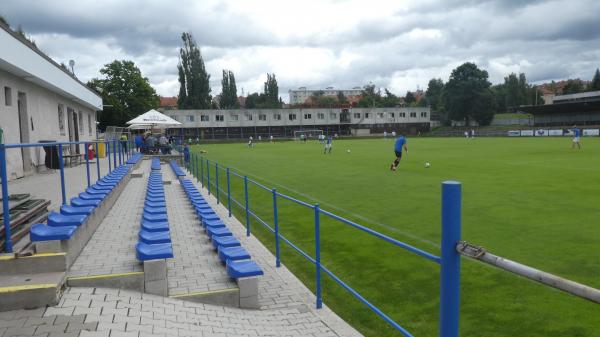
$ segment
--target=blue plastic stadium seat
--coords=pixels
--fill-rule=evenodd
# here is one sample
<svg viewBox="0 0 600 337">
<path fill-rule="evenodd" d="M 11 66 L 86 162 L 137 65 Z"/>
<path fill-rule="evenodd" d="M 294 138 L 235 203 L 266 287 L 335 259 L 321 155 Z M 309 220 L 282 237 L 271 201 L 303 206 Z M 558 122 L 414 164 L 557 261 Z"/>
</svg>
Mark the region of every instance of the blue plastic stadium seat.
<svg viewBox="0 0 600 337">
<path fill-rule="evenodd" d="M 169 231 L 153 232 L 146 231 L 142 229 L 139 233 L 139 241 L 148 244 L 171 243 L 171 240 Z"/>
<path fill-rule="evenodd" d="M 214 213 L 214 211 L 211 206 L 207 203 L 193 203 L 193 205 L 195 208 L 197 212 L 201 212 L 205 214 L 209 214 L 210 212 Z"/>
<path fill-rule="evenodd" d="M 203 223 L 206 221 L 211 221 L 220 220 L 220 218 L 219 216 L 215 214 L 209 215 L 204 215 L 198 214 L 198 216 Z"/>
<path fill-rule="evenodd" d="M 226 227 L 205 227 L 207 233 L 211 238 L 216 237 L 231 236 L 233 235 L 230 230 Z"/>
<path fill-rule="evenodd" d="M 147 196 L 145 199 L 145 201 L 154 202 L 165 202 L 165 198 L 163 197 L 153 197 Z"/>
<path fill-rule="evenodd" d="M 146 231 L 153 232 L 158 232 L 169 231 L 169 225 L 167 221 L 158 222 L 154 222 L 146 221 L 142 220 L 141 224 L 141 228 Z"/>
<path fill-rule="evenodd" d="M 215 220 L 211 221 L 205 221 L 201 224 L 205 227 L 208 228 L 208 227 L 215 228 L 219 228 L 226 227 L 225 223 L 223 221 L 219 220 Z"/>
<path fill-rule="evenodd" d="M 79 207 L 82 206 L 91 206 L 96 207 L 101 204 L 101 200 L 86 200 L 79 198 L 72 198 L 71 201 L 71 205 Z"/>
<path fill-rule="evenodd" d="M 90 187 L 86 189 L 85 192 L 92 195 L 105 195 L 109 194 L 111 190 L 107 189 L 98 189 L 91 187 Z"/>
<path fill-rule="evenodd" d="M 218 247 L 218 255 L 221 261 L 224 262 L 230 260 L 234 261 L 239 260 L 247 260 L 251 259 L 249 254 L 243 247 L 239 246 L 232 247 Z"/>
<path fill-rule="evenodd" d="M 217 249 L 220 247 L 230 247 L 241 246 L 241 243 L 233 236 L 226 236 L 222 237 L 213 237 L 212 240 L 213 246 Z"/>
<path fill-rule="evenodd" d="M 148 206 L 144 207 L 144 212 L 150 214 L 167 214 L 167 210 L 166 207 L 151 207 Z"/>
<path fill-rule="evenodd" d="M 83 192 L 79 194 L 79 198 L 86 200 L 104 200 L 104 198 L 108 195 L 106 194 L 90 194 L 86 192 Z"/>
<path fill-rule="evenodd" d="M 145 261 L 149 260 L 160 259 L 173 258 L 173 251 L 171 243 L 153 244 L 147 244 L 140 241 L 136 246 L 136 256 L 139 261 Z"/>
<path fill-rule="evenodd" d="M 168 219 L 167 214 L 151 214 L 147 213 L 144 211 L 142 218 L 144 220 L 151 222 L 163 222 L 168 221 Z"/>
<path fill-rule="evenodd" d="M 160 202 L 158 202 L 146 201 L 144 205 L 146 207 L 166 207 L 166 203 L 164 201 Z"/>
<path fill-rule="evenodd" d="M 64 215 L 89 215 L 93 212 L 94 208 L 93 206 L 78 207 L 67 205 L 62 205 L 60 209 L 60 213 Z"/>
<path fill-rule="evenodd" d="M 259 265 L 255 262 L 251 260 L 243 260 L 239 261 L 233 260 L 227 260 L 227 272 L 230 277 L 235 279 L 254 276 L 259 276 L 264 274 L 262 270 Z"/>
<path fill-rule="evenodd" d="M 87 216 L 85 215 L 65 215 L 55 212 L 50 212 L 48 216 L 47 224 L 52 227 L 67 226 L 80 226 L 85 220 Z"/>
<path fill-rule="evenodd" d="M 96 191 L 105 192 L 109 193 L 114 188 L 111 186 L 102 186 L 95 184 L 91 186 L 88 190 L 92 190 Z"/>
<path fill-rule="evenodd" d="M 43 241 L 60 240 L 68 240 L 73 234 L 77 229 L 77 226 L 71 226 L 51 227 L 44 224 L 33 224 L 30 229 L 30 240 L 33 242 Z"/>
</svg>

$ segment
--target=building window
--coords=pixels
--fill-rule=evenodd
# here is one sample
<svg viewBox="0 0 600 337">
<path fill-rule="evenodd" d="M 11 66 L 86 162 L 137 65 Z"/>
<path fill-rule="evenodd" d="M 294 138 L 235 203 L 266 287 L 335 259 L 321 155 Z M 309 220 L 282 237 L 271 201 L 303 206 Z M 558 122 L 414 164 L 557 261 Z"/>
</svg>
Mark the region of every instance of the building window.
<svg viewBox="0 0 600 337">
<path fill-rule="evenodd" d="M 281 114 L 274 114 L 273 116 L 274 120 L 281 120 Z"/>
<path fill-rule="evenodd" d="M 58 119 L 59 129 L 60 135 L 66 135 L 65 129 L 64 116 L 64 107 L 62 104 L 58 104 Z"/>
<path fill-rule="evenodd" d="M 427 112 L 421 112 L 420 116 L 426 118 L 427 116 Z"/>
<path fill-rule="evenodd" d="M 266 121 L 266 115 L 264 114 L 259 114 L 259 120 L 262 121 Z"/>
<path fill-rule="evenodd" d="M 295 120 L 296 120 L 296 114 L 291 114 L 291 112 L 288 116 L 290 121 Z"/>
<path fill-rule="evenodd" d="M 399 117 L 404 118 L 406 117 L 406 113 L 402 112 L 400 114 L 399 112 Z"/>
<path fill-rule="evenodd" d="M 88 114 L 88 132 L 91 137 L 93 135 L 92 128 L 92 121 L 91 114 L 92 113 Z"/>
<path fill-rule="evenodd" d="M 353 113 L 353 118 L 358 119 L 362 118 L 361 117 L 361 114 L 359 113 Z"/>
<path fill-rule="evenodd" d="M 169 116 L 172 118 L 177 121 L 179 121 L 179 117 L 176 115 L 172 115 L 174 116 Z"/>
<path fill-rule="evenodd" d="M 253 119 L 253 118 L 252 114 L 246 114 L 245 116 L 247 121 L 252 121 Z"/>
<path fill-rule="evenodd" d="M 12 89 L 9 87 L 5 86 L 4 89 L 5 101 L 5 105 L 7 106 L 11 106 L 12 104 Z"/>
<path fill-rule="evenodd" d="M 83 135 L 84 133 L 83 114 L 83 112 L 81 111 L 79 111 L 79 116 L 78 121 L 79 131 L 80 135 Z"/>
<path fill-rule="evenodd" d="M 416 112 L 411 112 L 410 115 L 411 118 L 416 118 Z"/>
<path fill-rule="evenodd" d="M 377 112 L 377 118 L 384 118 L 384 113 L 383 112 L 379 112 L 378 114 Z"/>
<path fill-rule="evenodd" d="M 325 114 L 323 113 L 318 113 L 317 115 L 317 119 L 322 120 L 326 119 L 325 118 Z"/>
<path fill-rule="evenodd" d="M 201 122 L 209 122 L 209 115 L 200 115 L 200 118 Z"/>
<path fill-rule="evenodd" d="M 313 116 L 309 113 L 305 113 L 304 116 L 305 121 L 307 119 L 311 119 L 312 117 Z"/>
<path fill-rule="evenodd" d="M 395 117 L 395 113 L 389 113 L 389 118 L 393 119 Z"/>
<path fill-rule="evenodd" d="M 366 119 L 371 118 L 371 113 L 365 113 L 365 117 Z"/>
<path fill-rule="evenodd" d="M 216 115 L 215 118 L 216 121 L 219 122 L 223 122 L 224 120 L 224 115 Z"/>
<path fill-rule="evenodd" d="M 337 118 L 337 113 L 330 113 L 330 119 L 332 120 L 336 120 Z"/>
<path fill-rule="evenodd" d="M 232 114 L 234 115 L 230 115 L 230 120 L 233 121 L 238 121 L 238 115 L 236 114 Z"/>
</svg>

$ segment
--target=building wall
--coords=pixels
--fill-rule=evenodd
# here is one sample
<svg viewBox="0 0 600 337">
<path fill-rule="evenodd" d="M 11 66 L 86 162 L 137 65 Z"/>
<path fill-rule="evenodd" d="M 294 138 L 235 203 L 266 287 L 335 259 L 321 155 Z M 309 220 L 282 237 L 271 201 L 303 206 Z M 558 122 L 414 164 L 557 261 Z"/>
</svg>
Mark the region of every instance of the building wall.
<svg viewBox="0 0 600 337">
<path fill-rule="evenodd" d="M 21 143 L 20 137 L 21 131 L 19 126 L 18 101 L 19 93 L 24 93 L 26 102 L 27 126 L 29 137 L 28 143 L 35 143 L 42 140 L 68 141 L 73 132 L 69 129 L 69 125 L 67 108 L 71 108 L 78 114 L 83 116 L 83 127 L 79 132 L 79 141 L 91 140 L 96 138 L 96 112 L 88 104 L 84 105 L 62 95 L 4 71 L 0 69 L 0 127 L 4 132 L 3 140 L 4 144 Z M 24 151 L 17 149 L 7 149 L 7 174 L 10 179 L 18 178 L 36 171 L 35 166 L 44 165 L 44 152 L 42 148 L 32 148 Z M 63 116 L 64 130 L 59 129 L 59 115 L 58 111 L 59 103 L 63 108 Z M 5 87 L 11 88 L 12 103 L 10 106 L 6 104 Z M 23 168 L 22 152 L 30 159 L 31 166 Z M 75 152 L 75 147 L 65 149 L 66 153 Z M 83 146 L 80 147 L 81 153 L 83 153 Z"/>
</svg>

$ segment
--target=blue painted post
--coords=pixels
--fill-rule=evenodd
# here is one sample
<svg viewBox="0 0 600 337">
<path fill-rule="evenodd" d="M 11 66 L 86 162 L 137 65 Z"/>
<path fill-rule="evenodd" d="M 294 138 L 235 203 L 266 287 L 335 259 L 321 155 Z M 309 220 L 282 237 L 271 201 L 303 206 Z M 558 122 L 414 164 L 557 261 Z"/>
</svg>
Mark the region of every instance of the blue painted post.
<svg viewBox="0 0 600 337">
<path fill-rule="evenodd" d="M 227 200 L 228 216 L 230 217 L 232 216 L 231 209 L 231 195 L 230 176 L 230 168 L 226 168 L 227 184 Z"/>
<path fill-rule="evenodd" d="M 247 176 L 244 176 L 244 181 L 245 201 L 246 221 L 246 236 L 250 236 L 251 233 L 250 228 L 250 218 L 249 201 L 248 184 L 248 180 Z"/>
<path fill-rule="evenodd" d="M 89 154 L 88 147 L 91 146 L 87 143 L 84 143 L 85 148 L 84 152 L 85 150 L 86 165 L 87 181 L 88 189 L 91 185 L 90 173 L 89 158 Z"/>
<path fill-rule="evenodd" d="M 0 177 L 2 181 L 2 203 L 4 212 L 3 216 L 4 230 L 5 235 L 4 250 L 8 253 L 12 253 L 13 251 L 11 232 L 10 223 L 9 202 L 8 185 L 7 175 L 6 158 L 6 149 L 4 144 L 0 143 Z"/>
<path fill-rule="evenodd" d="M 95 144 L 96 157 L 97 177 L 97 181 L 100 180 L 100 158 L 98 156 L 98 146 L 99 146 L 97 142 Z"/>
<path fill-rule="evenodd" d="M 108 173 L 111 173 L 112 171 L 112 165 L 110 153 L 110 144 L 107 140 L 106 145 L 106 152 L 108 161 L 109 169 Z"/>
<path fill-rule="evenodd" d="M 454 181 L 445 181 L 442 185 L 442 228 L 440 294 L 440 337 L 459 337 L 460 287 L 460 256 L 456 250 L 456 245 L 461 239 L 461 183 Z"/>
<path fill-rule="evenodd" d="M 204 159 L 200 158 L 200 164 L 201 174 L 200 173 L 201 180 L 201 184 L 203 188 L 204 186 L 204 167 L 203 160 Z"/>
<path fill-rule="evenodd" d="M 196 155 L 195 160 L 195 173 L 196 181 L 198 182 L 200 180 L 199 175 L 199 167 L 198 163 L 200 156 L 198 155 Z"/>
<path fill-rule="evenodd" d="M 117 167 L 117 142 L 115 139 L 113 142 L 113 169 L 116 169 Z"/>
<path fill-rule="evenodd" d="M 207 165 L 206 163 L 207 171 L 207 183 L 208 195 L 212 194 L 211 193 L 210 184 L 210 165 L 207 158 Z"/>
<path fill-rule="evenodd" d="M 216 192 L 217 204 L 221 203 L 220 202 L 220 197 L 219 184 L 219 180 L 218 163 L 215 163 L 215 174 Z"/>
<path fill-rule="evenodd" d="M 123 152 L 122 143 L 120 140 L 116 140 L 118 141 L 115 141 L 115 146 L 117 147 L 118 151 L 118 160 L 119 166 L 122 165 L 122 156 Z"/>
<path fill-rule="evenodd" d="M 278 212 L 277 201 L 277 194 L 276 189 L 272 189 L 273 199 L 273 208 L 275 240 L 276 263 L 276 267 L 279 268 L 280 266 L 280 253 L 279 232 Z"/>
<path fill-rule="evenodd" d="M 59 162 L 60 173 L 61 183 L 62 203 L 64 205 L 66 205 L 66 197 L 64 171 L 64 170 L 63 149 L 62 144 L 59 144 L 58 150 Z"/>
<path fill-rule="evenodd" d="M 321 310 L 322 306 L 321 279 L 321 269 L 320 246 L 320 208 L 319 204 L 315 204 L 314 209 L 315 215 L 314 213 L 315 235 L 315 254 L 316 276 L 316 308 Z"/>
</svg>

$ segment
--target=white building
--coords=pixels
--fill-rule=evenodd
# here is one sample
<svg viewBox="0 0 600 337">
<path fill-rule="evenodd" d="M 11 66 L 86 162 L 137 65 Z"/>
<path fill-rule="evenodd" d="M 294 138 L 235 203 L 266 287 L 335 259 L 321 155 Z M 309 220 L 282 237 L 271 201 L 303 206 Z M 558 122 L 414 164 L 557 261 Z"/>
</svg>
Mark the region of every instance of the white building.
<svg viewBox="0 0 600 337">
<path fill-rule="evenodd" d="M 6 144 L 19 143 L 34 143 L 44 140 L 67 141 L 79 141 L 96 139 L 96 111 L 102 110 L 102 98 L 20 36 L 4 25 L 0 23 L 0 127 L 3 131 L 2 142 Z M 25 149 L 7 149 L 7 173 L 9 180 L 36 172 L 36 167 L 44 165 L 44 152 L 42 148 L 29 148 Z M 83 146 L 65 147 L 65 154 L 74 154 L 83 152 Z"/>
<path fill-rule="evenodd" d="M 362 88 L 358 87 L 351 89 L 334 89 L 333 87 L 329 87 L 325 89 L 310 90 L 305 87 L 301 87 L 295 90 L 289 90 L 289 100 L 291 105 L 298 104 L 302 104 L 314 94 L 318 92 L 323 92 L 323 96 L 333 97 L 337 97 L 340 92 L 346 97 L 354 96 L 358 96 L 362 94 Z"/>
</svg>

